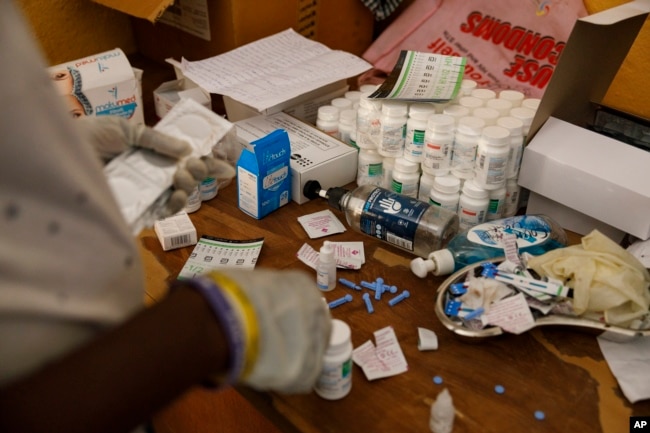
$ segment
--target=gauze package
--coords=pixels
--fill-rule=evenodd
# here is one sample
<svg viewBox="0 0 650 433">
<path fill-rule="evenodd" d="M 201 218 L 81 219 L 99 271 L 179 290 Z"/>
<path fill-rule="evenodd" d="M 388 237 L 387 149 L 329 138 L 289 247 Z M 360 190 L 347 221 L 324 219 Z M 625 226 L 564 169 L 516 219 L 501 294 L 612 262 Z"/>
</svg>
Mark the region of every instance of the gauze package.
<svg viewBox="0 0 650 433">
<path fill-rule="evenodd" d="M 118 115 L 139 124 L 144 124 L 144 119 L 141 86 L 141 70 L 132 68 L 126 56 L 122 50 L 120 48 L 54 66 L 48 68 L 48 72 L 58 92 L 63 98 L 71 116 L 75 118 L 82 116 Z"/>
<path fill-rule="evenodd" d="M 160 217 L 165 203 L 169 196 L 174 174 L 179 164 L 183 164 L 185 160 L 179 161 L 146 149 L 134 148 L 111 160 L 104 169 L 107 179 L 125 219 L 131 226 L 135 234 L 145 227 L 150 226 Z M 153 129 L 185 141 L 189 143 L 193 150 L 190 156 L 197 157 L 210 155 L 214 147 L 233 130 L 234 125 L 209 109 L 192 99 L 182 99 Z"/>
</svg>

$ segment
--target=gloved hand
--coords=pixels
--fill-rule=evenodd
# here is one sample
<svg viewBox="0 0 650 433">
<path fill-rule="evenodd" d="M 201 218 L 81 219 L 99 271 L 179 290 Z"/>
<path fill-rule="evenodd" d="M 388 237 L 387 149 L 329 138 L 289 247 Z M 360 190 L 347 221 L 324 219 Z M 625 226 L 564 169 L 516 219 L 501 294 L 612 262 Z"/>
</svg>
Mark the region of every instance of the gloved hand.
<svg viewBox="0 0 650 433">
<path fill-rule="evenodd" d="M 93 147 L 105 163 L 132 147 L 139 147 L 147 149 L 180 161 L 191 153 L 192 149 L 189 143 L 158 131 L 148 126 L 135 124 L 120 116 L 87 116 L 75 120 L 75 124 L 79 127 L 82 135 Z M 173 185 L 173 191 L 166 204 L 166 210 L 161 217 L 174 214 L 181 210 L 186 204 L 189 196 L 200 182 L 209 177 L 221 178 L 234 176 L 234 170 L 227 162 L 219 160 L 211 155 L 199 158 L 193 157 L 186 158 L 174 174 Z"/>
<path fill-rule="evenodd" d="M 324 355 L 330 340 L 331 326 L 331 316 L 328 308 L 315 284 L 314 278 L 300 271 L 276 271 L 270 270 L 236 271 L 227 270 L 200 277 L 208 288 L 208 298 L 223 324 L 227 322 L 225 331 L 231 338 L 231 353 L 239 340 L 240 354 L 233 353 L 231 382 L 242 383 L 259 390 L 270 390 L 286 393 L 307 393 L 314 387 L 322 369 Z M 225 300 L 234 313 L 230 314 L 221 307 L 217 306 L 219 299 Z M 244 337 L 238 340 L 237 335 Z"/>
</svg>

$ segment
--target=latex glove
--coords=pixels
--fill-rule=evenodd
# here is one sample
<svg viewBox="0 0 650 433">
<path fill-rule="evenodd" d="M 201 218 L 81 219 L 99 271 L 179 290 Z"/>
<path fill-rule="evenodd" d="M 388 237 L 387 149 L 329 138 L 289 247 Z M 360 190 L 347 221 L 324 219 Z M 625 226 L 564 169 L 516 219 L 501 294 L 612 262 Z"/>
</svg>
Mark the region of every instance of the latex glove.
<svg viewBox="0 0 650 433">
<path fill-rule="evenodd" d="M 79 118 L 75 122 L 80 129 L 82 135 L 94 148 L 105 163 L 132 147 L 138 147 L 145 148 L 180 161 L 192 152 L 192 148 L 189 143 L 158 131 L 148 126 L 135 124 L 120 116 L 101 116 L 93 117 L 89 116 Z M 228 163 L 219 160 L 210 155 L 201 158 L 189 157 L 178 168 L 174 175 L 173 184 L 173 191 L 165 206 L 165 210 L 161 217 L 174 214 L 181 210 L 186 204 L 189 196 L 200 182 L 209 177 L 219 177 L 229 176 L 233 170 Z"/>
<path fill-rule="evenodd" d="M 244 354 L 239 365 L 234 365 L 235 375 L 234 381 L 259 390 L 270 390 L 286 393 L 306 393 L 312 390 L 321 372 L 325 351 L 329 343 L 331 330 L 331 318 L 329 310 L 311 275 L 298 271 L 255 270 L 251 271 L 226 271 L 210 274 L 206 276 L 228 300 L 237 313 L 236 325 L 250 330 L 244 344 Z"/>
</svg>

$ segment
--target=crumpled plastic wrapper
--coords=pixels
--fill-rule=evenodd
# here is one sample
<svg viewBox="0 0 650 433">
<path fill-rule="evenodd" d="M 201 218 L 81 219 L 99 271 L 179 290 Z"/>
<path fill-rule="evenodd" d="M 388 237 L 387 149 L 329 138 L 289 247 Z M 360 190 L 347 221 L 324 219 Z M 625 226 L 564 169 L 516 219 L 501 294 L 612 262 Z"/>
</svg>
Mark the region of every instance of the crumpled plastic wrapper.
<svg viewBox="0 0 650 433">
<path fill-rule="evenodd" d="M 583 238 L 581 244 L 554 250 L 539 256 L 530 258 L 527 265 L 541 275 L 565 281 L 566 285 L 574 289 L 573 310 L 578 315 L 593 313 L 602 313 L 606 323 L 624 327 L 647 314 L 650 306 L 650 274 L 637 258 L 610 239 L 595 229 Z"/>
</svg>

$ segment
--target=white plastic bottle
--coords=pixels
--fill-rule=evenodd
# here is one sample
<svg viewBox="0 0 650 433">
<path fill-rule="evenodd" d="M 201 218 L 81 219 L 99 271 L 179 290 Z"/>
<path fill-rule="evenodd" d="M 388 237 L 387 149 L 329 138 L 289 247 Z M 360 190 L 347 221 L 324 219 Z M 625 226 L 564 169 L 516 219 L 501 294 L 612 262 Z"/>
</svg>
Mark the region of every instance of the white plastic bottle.
<svg viewBox="0 0 650 433">
<path fill-rule="evenodd" d="M 525 142 L 532 122 L 535 115 L 535 110 L 521 106 L 514 108 L 510 111 L 510 116 L 517 118 L 523 122 L 523 126 L 522 133 L 524 138 L 524 142 Z"/>
<path fill-rule="evenodd" d="M 417 198 L 420 175 L 420 164 L 416 162 L 412 162 L 403 157 L 395 158 L 395 164 L 392 173 L 391 190 L 409 197 Z"/>
<path fill-rule="evenodd" d="M 403 156 L 406 133 L 408 106 L 406 103 L 394 101 L 387 101 L 382 103 L 382 113 L 380 119 L 380 131 L 378 145 L 378 151 L 382 156 L 397 158 Z"/>
<path fill-rule="evenodd" d="M 464 180 L 471 179 L 474 175 L 474 167 L 476 156 L 476 151 L 482 130 L 485 126 L 485 121 L 473 116 L 466 116 L 459 119 L 456 128 L 454 139 L 453 150 L 451 162 L 451 173 L 455 176 Z"/>
<path fill-rule="evenodd" d="M 541 102 L 541 98 L 525 98 L 521 103 L 522 107 L 530 109 L 534 111 L 537 111 Z"/>
<path fill-rule="evenodd" d="M 357 117 L 356 124 L 357 138 L 356 143 L 359 148 L 364 148 L 377 149 L 380 129 L 381 101 L 369 98 L 370 93 L 363 93 L 359 100 L 359 106 L 357 110 Z"/>
<path fill-rule="evenodd" d="M 409 106 L 409 116 L 407 122 L 404 152 L 404 156 L 407 160 L 420 163 L 424 160 L 425 134 L 427 127 L 427 120 L 431 115 L 436 113 L 436 108 L 433 104 L 427 103 L 414 103 Z"/>
<path fill-rule="evenodd" d="M 485 121 L 486 126 L 496 125 L 497 120 L 500 116 L 499 111 L 495 109 L 486 107 L 478 107 L 472 111 L 472 116 L 477 117 Z"/>
<path fill-rule="evenodd" d="M 202 202 L 201 197 L 201 193 L 198 184 L 193 191 L 189 196 L 187 200 L 186 204 L 183 210 L 188 213 L 192 213 L 197 211 L 200 209 Z"/>
<path fill-rule="evenodd" d="M 519 186 L 516 178 L 511 178 L 506 181 L 506 195 L 504 212 L 503 217 L 510 217 L 516 215 L 519 207 L 519 200 L 520 186 Z"/>
<path fill-rule="evenodd" d="M 456 126 L 458 124 L 458 120 L 463 117 L 471 115 L 471 111 L 466 107 L 456 104 L 450 104 L 443 109 L 442 114 L 450 115 L 454 118 Z"/>
<path fill-rule="evenodd" d="M 358 156 L 358 168 L 356 181 L 357 185 L 364 185 L 368 184 L 373 185 L 381 185 L 383 180 L 383 162 L 384 158 L 377 152 L 371 149 L 360 149 Z"/>
<path fill-rule="evenodd" d="M 490 108 L 499 111 L 499 117 L 508 116 L 510 111 L 513 107 L 512 102 L 505 99 L 496 98 L 486 101 L 486 108 Z"/>
<path fill-rule="evenodd" d="M 491 221 L 501 219 L 504 215 L 506 196 L 507 192 L 505 184 L 502 187 L 489 191 L 489 203 L 488 210 L 486 216 L 486 221 Z"/>
<path fill-rule="evenodd" d="M 485 106 L 488 100 L 494 99 L 497 97 L 497 93 L 494 91 L 490 89 L 484 88 L 476 88 L 472 90 L 470 94 L 471 96 L 479 99 L 483 102 L 483 106 Z"/>
<path fill-rule="evenodd" d="M 347 109 L 351 109 L 352 107 L 352 101 L 343 97 L 337 97 L 339 98 L 335 98 L 330 101 L 330 105 L 331 105 L 337 108 L 340 112 Z"/>
<path fill-rule="evenodd" d="M 430 252 L 443 247 L 458 230 L 458 217 L 455 213 L 419 200 L 399 194 L 383 188 L 370 185 L 360 186 L 351 191 L 340 187 L 322 189 L 318 181 L 310 180 L 304 185 L 303 192 L 306 197 L 311 199 L 319 197 L 327 199 L 330 206 L 344 212 L 348 224 L 353 230 L 372 237 L 399 249 L 421 257 L 427 257 Z"/>
<path fill-rule="evenodd" d="M 329 105 L 324 105 L 319 107 L 317 113 L 316 127 L 322 131 L 334 137 L 339 138 L 339 130 L 338 126 L 339 120 L 339 109 L 333 106 Z"/>
<path fill-rule="evenodd" d="M 357 114 L 356 110 L 350 109 L 345 109 L 339 112 L 339 121 L 338 125 L 339 133 L 339 139 L 347 144 L 352 144 L 351 139 L 352 132 L 355 127 L 356 129 L 356 118 Z"/>
<path fill-rule="evenodd" d="M 475 172 L 474 181 L 481 187 L 487 190 L 497 189 L 505 185 L 507 164 L 510 151 L 510 132 L 505 128 L 497 126 L 488 126 L 483 129 L 478 145 L 475 166 Z"/>
<path fill-rule="evenodd" d="M 207 201 L 212 199 L 217 196 L 218 192 L 218 186 L 217 179 L 213 177 L 208 177 L 203 180 L 199 185 L 199 189 L 201 201 Z"/>
<path fill-rule="evenodd" d="M 351 340 L 351 331 L 349 326 L 341 320 L 337 319 L 332 319 L 332 329 L 328 347 L 325 353 L 323 361 L 323 368 L 314 388 L 315 393 L 321 397 L 328 400 L 338 400 L 348 395 L 351 390 L 352 382 L 353 363 L 352 358 L 353 346 Z"/>
<path fill-rule="evenodd" d="M 434 183 L 430 191 L 430 198 L 429 203 L 436 205 L 449 210 L 457 214 L 460 197 L 460 180 L 452 175 L 448 175 L 446 176 L 439 176 L 435 178 Z"/>
<path fill-rule="evenodd" d="M 510 133 L 510 152 L 508 158 L 508 163 L 506 171 L 506 178 L 509 179 L 518 177 L 524 147 L 523 138 L 523 122 L 516 118 L 509 116 L 498 118 L 497 125 L 508 129 Z"/>
<path fill-rule="evenodd" d="M 392 174 L 395 164 L 395 158 L 384 157 L 382 163 L 382 179 L 381 186 L 386 189 L 390 190 L 392 182 Z"/>
<path fill-rule="evenodd" d="M 473 96 L 464 96 L 459 98 L 458 99 L 458 104 L 467 108 L 472 112 L 475 109 L 483 106 L 484 105 L 484 101 L 480 99 Z"/>
<path fill-rule="evenodd" d="M 337 279 L 336 275 L 337 271 L 336 267 L 336 263 L 334 255 L 334 250 L 329 241 L 324 241 L 323 245 L 320 249 L 319 254 L 319 260 L 317 268 L 317 286 L 322 291 L 330 291 L 335 288 Z"/>
<path fill-rule="evenodd" d="M 508 89 L 500 91 L 498 95 L 498 99 L 502 99 L 511 102 L 513 108 L 521 106 L 523 101 L 525 97 L 524 93 L 516 90 Z"/>
<path fill-rule="evenodd" d="M 436 177 L 432 175 L 425 172 L 421 172 L 420 177 L 418 191 L 418 199 L 425 202 L 429 202 L 431 189 L 433 187 L 433 183 Z"/>
<path fill-rule="evenodd" d="M 455 122 L 453 117 L 443 114 L 433 114 L 428 119 L 425 137 L 424 159 L 421 164 L 424 172 L 437 176 L 446 174 L 450 171 L 451 154 L 453 150 Z"/>
<path fill-rule="evenodd" d="M 473 179 L 464 182 L 459 201 L 458 213 L 459 221 L 459 231 L 467 230 L 476 225 L 485 222 L 489 203 L 489 192 L 477 185 Z"/>
</svg>

